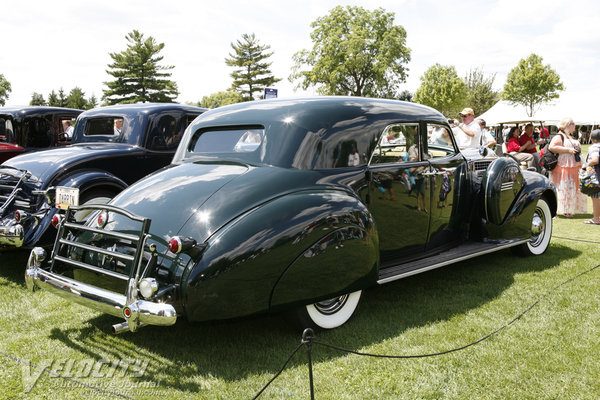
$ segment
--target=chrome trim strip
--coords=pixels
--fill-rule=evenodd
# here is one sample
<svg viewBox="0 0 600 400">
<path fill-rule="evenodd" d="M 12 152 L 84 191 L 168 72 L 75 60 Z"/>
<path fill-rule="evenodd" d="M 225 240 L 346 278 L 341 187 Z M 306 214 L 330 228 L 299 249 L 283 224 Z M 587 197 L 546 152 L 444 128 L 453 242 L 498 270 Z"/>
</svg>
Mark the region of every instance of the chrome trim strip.
<svg viewBox="0 0 600 400">
<path fill-rule="evenodd" d="M 382 284 L 390 282 L 414 275 L 431 270 L 479 256 L 486 254 L 492 253 L 503 249 L 513 247 L 530 241 L 530 239 L 526 239 L 518 241 L 512 242 L 508 244 L 499 245 L 496 247 L 475 253 L 456 258 L 439 263 L 430 265 L 425 267 L 414 270 L 387 278 L 383 279 L 377 281 L 378 284 Z"/>
<path fill-rule="evenodd" d="M 112 251 L 93 246 L 60 238 L 59 243 L 74 247 L 83 249 L 85 250 L 97 252 L 108 256 L 118 258 L 127 261 L 134 261 L 135 257 L 130 255 Z"/>
<path fill-rule="evenodd" d="M 136 300 L 133 304 L 127 305 L 125 296 L 76 281 L 38 268 L 30 264 L 25 274 L 27 286 L 33 288 L 35 287 L 49 291 L 66 299 L 102 312 L 118 317 L 123 317 L 123 310 L 127 307 L 137 310 L 139 325 L 152 325 L 167 326 L 175 324 L 177 317 L 177 313 L 172 305 L 164 303 L 159 303 L 143 300 Z"/>
<path fill-rule="evenodd" d="M 93 271 L 94 272 L 110 276 L 119 279 L 127 281 L 129 280 L 129 276 L 98 267 L 93 266 L 89 264 L 84 263 L 57 255 L 54 255 L 53 260 L 63 262 L 77 267 Z"/>
</svg>

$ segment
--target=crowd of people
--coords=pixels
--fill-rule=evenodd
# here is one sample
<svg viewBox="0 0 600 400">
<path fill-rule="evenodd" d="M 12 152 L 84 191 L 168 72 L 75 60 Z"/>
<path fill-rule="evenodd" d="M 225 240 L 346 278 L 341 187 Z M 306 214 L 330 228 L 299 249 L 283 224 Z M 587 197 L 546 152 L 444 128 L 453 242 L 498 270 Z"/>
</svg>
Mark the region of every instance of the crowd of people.
<svg viewBox="0 0 600 400">
<path fill-rule="evenodd" d="M 557 125 L 558 133 L 551 137 L 547 127 L 535 128 L 532 123 L 525 123 L 522 133 L 518 126 L 507 127 L 502 133 L 505 146 L 504 151 L 518 161 L 524 163 L 527 167 L 548 175 L 557 190 L 557 214 L 570 219 L 576 214 L 587 214 L 587 196 L 581 193 L 579 186 L 579 173 L 581 168 L 592 167 L 596 169 L 596 174 L 600 177 L 600 128 L 589 132 L 584 125 L 578 132 L 573 119 L 565 118 Z M 494 132 L 487 129 L 486 120 L 476 119 L 472 108 L 465 108 L 459 113 L 460 121 L 453 119 L 448 120 L 454 136 L 461 151 L 467 152 L 471 149 L 478 149 L 484 146 L 493 148 L 498 144 Z M 545 171 L 540 162 L 540 151 L 547 143 L 549 151 L 558 155 L 558 161 L 556 167 L 551 171 Z M 592 199 L 593 217 L 583 222 L 587 224 L 600 225 L 600 193 L 589 195 Z M 440 132 L 432 132 L 431 140 L 443 143 L 445 139 Z M 581 154 L 581 144 L 592 144 L 585 159 Z"/>
</svg>

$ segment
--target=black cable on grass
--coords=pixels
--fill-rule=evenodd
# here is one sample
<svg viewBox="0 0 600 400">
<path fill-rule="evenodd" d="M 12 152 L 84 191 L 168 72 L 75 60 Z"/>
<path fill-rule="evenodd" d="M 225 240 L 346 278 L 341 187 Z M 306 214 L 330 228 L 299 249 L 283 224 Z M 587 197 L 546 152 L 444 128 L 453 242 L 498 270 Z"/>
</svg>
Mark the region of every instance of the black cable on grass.
<svg viewBox="0 0 600 400">
<path fill-rule="evenodd" d="M 43 368 L 36 365 L 26 360 L 11 355 L 0 350 L 0 354 L 7 358 L 12 360 L 19 364 L 26 365 L 33 368 L 44 371 L 53 376 L 59 378 L 75 383 L 79 385 L 105 394 L 127 399 L 135 400 L 134 398 L 120 393 L 108 390 L 92 385 L 82 382 L 70 377 L 63 376 L 45 367 Z"/>
<path fill-rule="evenodd" d="M 600 244 L 600 242 L 598 241 L 593 241 L 581 239 L 575 238 L 562 237 L 558 236 L 553 236 L 553 238 L 567 240 L 575 241 L 580 242 L 596 244 Z"/>
<path fill-rule="evenodd" d="M 312 343 L 317 344 L 336 350 L 363 356 L 398 359 L 422 358 L 438 356 L 462 350 L 482 342 L 513 324 L 533 308 L 542 300 L 550 294 L 562 286 L 569 283 L 578 278 L 599 268 L 600 268 L 600 264 L 599 264 L 564 281 L 552 288 L 545 294 L 528 307 L 516 317 L 501 327 L 486 335 L 476 341 L 460 347 L 440 352 L 416 355 L 383 355 L 358 352 L 353 350 L 347 349 L 321 342 L 317 340 L 313 340 Z"/>
<path fill-rule="evenodd" d="M 307 344 L 304 339 L 301 342 L 296 348 L 290 355 L 288 358 L 284 363 L 281 368 L 269 381 L 252 399 L 253 400 L 257 399 L 267 388 L 278 376 L 282 373 L 289 362 L 300 348 L 306 344 Z"/>
<path fill-rule="evenodd" d="M 266 389 L 282 372 L 291 359 L 302 346 L 306 344 L 309 351 L 309 363 L 312 364 L 310 353 L 311 344 L 317 344 L 331 349 L 361 356 L 396 359 L 407 359 L 422 358 L 438 356 L 466 349 L 484 341 L 500 332 L 520 319 L 550 294 L 559 288 L 577 279 L 582 276 L 600 268 L 599 264 L 568 279 L 553 287 L 545 294 L 540 297 L 517 316 L 501 327 L 473 342 L 463 346 L 456 348 L 439 352 L 415 355 L 388 355 L 365 353 L 352 350 L 329 344 L 316 340 L 314 335 L 311 329 L 306 329 L 303 333 L 301 343 L 290 355 L 282 367 L 277 373 L 253 398 L 254 400 L 260 396 Z M 312 381 L 312 373 L 310 377 L 311 383 L 311 400 L 314 396 Z M 309 371 L 312 371 L 312 365 L 309 365 Z"/>
</svg>

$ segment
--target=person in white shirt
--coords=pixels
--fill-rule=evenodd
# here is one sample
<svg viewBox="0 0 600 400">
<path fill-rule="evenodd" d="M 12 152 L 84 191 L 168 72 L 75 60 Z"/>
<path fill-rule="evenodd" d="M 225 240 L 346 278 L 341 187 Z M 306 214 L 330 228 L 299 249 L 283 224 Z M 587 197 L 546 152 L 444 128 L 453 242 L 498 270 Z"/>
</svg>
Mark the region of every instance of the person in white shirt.
<svg viewBox="0 0 600 400">
<path fill-rule="evenodd" d="M 65 133 L 65 137 L 68 138 L 72 138 L 74 129 L 70 120 L 64 120 L 62 121 L 63 127 L 63 132 Z"/>
<path fill-rule="evenodd" d="M 477 121 L 480 127 L 482 133 L 481 134 L 480 145 L 492 148 L 497 144 L 497 142 L 493 136 L 486 127 L 486 123 L 485 120 L 481 119 L 477 119 Z"/>
<path fill-rule="evenodd" d="M 462 150 L 467 149 L 478 149 L 480 146 L 481 129 L 474 117 L 473 109 L 469 108 L 464 108 L 459 114 L 462 121 L 458 127 L 460 128 L 458 140 L 460 149 Z"/>
</svg>

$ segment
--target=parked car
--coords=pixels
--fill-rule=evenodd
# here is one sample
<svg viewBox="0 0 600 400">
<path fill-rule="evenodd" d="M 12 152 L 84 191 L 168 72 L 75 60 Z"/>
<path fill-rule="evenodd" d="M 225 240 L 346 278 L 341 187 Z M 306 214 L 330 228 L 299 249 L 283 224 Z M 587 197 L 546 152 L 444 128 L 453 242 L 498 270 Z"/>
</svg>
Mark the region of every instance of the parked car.
<svg viewBox="0 0 600 400">
<path fill-rule="evenodd" d="M 22 152 L 44 149 L 50 147 L 70 145 L 71 139 L 65 132 L 68 123 L 72 126 L 77 117 L 84 110 L 58 107 L 34 106 L 26 107 L 0 107 L 0 155 L 0 163 Z"/>
<path fill-rule="evenodd" d="M 169 164 L 185 129 L 205 109 L 177 104 L 134 104 L 99 108 L 83 112 L 77 120 L 71 146 L 17 156 L 0 165 L 0 247 L 16 247 L 51 246 L 57 233 L 51 226 L 52 219 L 59 209 L 65 209 L 70 205 L 98 203 L 106 203 L 118 193 L 137 180 Z M 83 218 L 82 213 L 76 218 Z"/>
<path fill-rule="evenodd" d="M 290 309 L 300 323 L 325 328 L 339 327 L 352 316 L 364 289 L 480 255 L 511 248 L 520 253 L 538 255 L 547 250 L 552 230 L 552 218 L 556 213 L 556 196 L 552 184 L 540 174 L 520 170 L 513 160 L 501 157 L 467 160 L 459 151 L 453 136 L 447 145 L 427 143 L 427 132 L 437 126 L 451 131 L 444 116 L 429 107 L 398 101 L 349 97 L 321 97 L 306 99 L 280 99 L 236 104 L 206 112 L 189 126 L 171 164 L 126 189 L 106 205 L 71 207 L 58 225 L 59 233 L 50 258 L 42 248 L 32 249 L 25 279 L 29 289 L 41 288 L 126 320 L 113 326 L 114 332 L 135 331 L 143 325 L 171 325 L 182 315 L 193 321 L 215 320 Z M 77 221 L 76 213 L 93 208 L 86 222 Z"/>
</svg>

